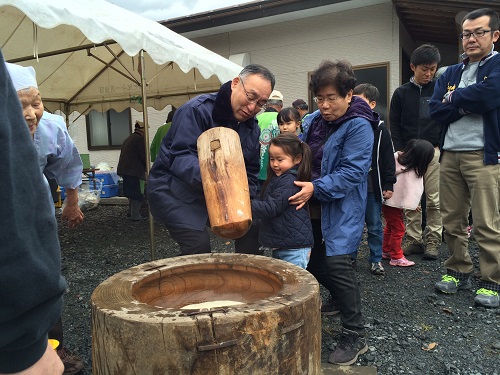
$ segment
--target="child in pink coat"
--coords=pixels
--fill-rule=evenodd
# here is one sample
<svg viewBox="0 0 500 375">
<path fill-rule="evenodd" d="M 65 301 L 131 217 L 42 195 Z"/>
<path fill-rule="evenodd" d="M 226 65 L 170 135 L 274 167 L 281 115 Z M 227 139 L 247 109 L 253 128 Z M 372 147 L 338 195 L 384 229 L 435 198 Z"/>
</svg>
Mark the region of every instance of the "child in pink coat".
<svg viewBox="0 0 500 375">
<path fill-rule="evenodd" d="M 422 139 L 412 139 L 407 144 L 405 150 L 394 153 L 396 166 L 396 176 L 397 180 L 394 186 L 394 191 L 391 198 L 383 202 L 382 210 L 386 223 L 383 239 L 383 258 L 391 258 L 389 265 L 405 267 L 412 266 L 416 263 L 405 258 L 401 246 L 403 237 L 405 233 L 404 215 L 403 209 L 416 210 L 420 209 L 419 205 L 424 188 L 423 185 L 423 177 L 427 170 L 429 164 L 432 160 L 434 155 L 434 146 L 429 142 Z"/>
</svg>

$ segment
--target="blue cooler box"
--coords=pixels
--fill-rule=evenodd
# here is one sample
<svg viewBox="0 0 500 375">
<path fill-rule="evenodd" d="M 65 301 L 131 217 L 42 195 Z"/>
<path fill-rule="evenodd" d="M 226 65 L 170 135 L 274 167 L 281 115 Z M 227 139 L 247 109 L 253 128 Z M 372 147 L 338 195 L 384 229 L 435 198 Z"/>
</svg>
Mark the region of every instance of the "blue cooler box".
<svg viewBox="0 0 500 375">
<path fill-rule="evenodd" d="M 118 183 L 119 178 L 117 174 L 115 172 L 105 171 L 99 172 L 101 171 L 96 171 L 95 174 L 95 179 L 101 182 L 103 186 L 103 190 L 105 185 L 117 185 Z"/>
<path fill-rule="evenodd" d="M 101 194 L 101 198 L 107 198 L 114 197 L 118 195 L 118 184 L 111 184 L 109 185 L 103 185 L 102 187 Z"/>
</svg>

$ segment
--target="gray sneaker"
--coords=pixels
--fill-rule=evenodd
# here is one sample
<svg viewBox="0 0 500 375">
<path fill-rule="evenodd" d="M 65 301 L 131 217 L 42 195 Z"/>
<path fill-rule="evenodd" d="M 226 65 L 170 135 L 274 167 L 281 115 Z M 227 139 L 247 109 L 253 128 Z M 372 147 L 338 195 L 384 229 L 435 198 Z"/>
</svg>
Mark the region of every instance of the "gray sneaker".
<svg viewBox="0 0 500 375">
<path fill-rule="evenodd" d="M 471 289 L 472 285 L 471 284 L 470 277 L 463 279 L 458 279 L 445 273 L 440 281 L 435 284 L 435 289 L 443 293 L 452 294 L 456 293 L 459 290 Z"/>
<path fill-rule="evenodd" d="M 404 247 L 403 248 L 403 254 L 406 256 L 416 254 L 423 254 L 424 252 L 424 245 L 421 243 L 417 242 L 413 242 L 408 245 Z"/>
<path fill-rule="evenodd" d="M 348 330 L 344 328 L 339 338 L 336 348 L 329 357 L 329 362 L 334 364 L 347 366 L 352 364 L 356 362 L 359 355 L 367 352 L 368 348 L 366 337 L 354 331 Z"/>
<path fill-rule="evenodd" d="M 495 308 L 500 306 L 499 298 L 499 293 L 495 291 L 484 288 L 480 288 L 482 289 L 477 290 L 475 300 L 474 298 L 475 304 L 485 307 Z"/>
</svg>

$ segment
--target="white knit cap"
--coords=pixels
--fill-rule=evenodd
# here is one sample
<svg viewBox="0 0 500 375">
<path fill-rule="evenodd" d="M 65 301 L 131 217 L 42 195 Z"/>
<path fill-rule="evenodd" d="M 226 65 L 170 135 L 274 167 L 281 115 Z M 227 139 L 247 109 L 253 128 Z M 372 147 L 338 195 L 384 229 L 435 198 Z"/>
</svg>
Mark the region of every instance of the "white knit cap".
<svg viewBox="0 0 500 375">
<path fill-rule="evenodd" d="M 20 65 L 10 63 L 6 63 L 6 66 L 14 86 L 16 91 L 29 88 L 31 87 L 38 88 L 36 80 L 36 73 L 33 67 L 29 66 L 30 67 L 24 67 Z"/>
</svg>

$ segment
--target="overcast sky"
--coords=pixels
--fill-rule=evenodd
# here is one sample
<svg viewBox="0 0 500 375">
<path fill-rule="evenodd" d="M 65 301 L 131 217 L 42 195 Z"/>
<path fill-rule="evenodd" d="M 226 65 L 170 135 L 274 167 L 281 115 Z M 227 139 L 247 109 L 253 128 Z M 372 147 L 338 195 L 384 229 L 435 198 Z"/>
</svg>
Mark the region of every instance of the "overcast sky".
<svg viewBox="0 0 500 375">
<path fill-rule="evenodd" d="M 207 11 L 250 2 L 250 0 L 106 0 L 109 2 L 156 21 L 160 21 L 178 17 L 185 16 Z"/>
</svg>

